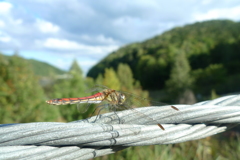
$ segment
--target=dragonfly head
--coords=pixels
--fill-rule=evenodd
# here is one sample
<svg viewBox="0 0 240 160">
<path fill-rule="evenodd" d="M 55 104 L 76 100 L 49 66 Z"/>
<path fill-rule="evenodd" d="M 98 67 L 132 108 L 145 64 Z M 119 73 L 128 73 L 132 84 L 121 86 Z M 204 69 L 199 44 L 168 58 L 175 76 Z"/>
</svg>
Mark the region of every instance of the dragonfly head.
<svg viewBox="0 0 240 160">
<path fill-rule="evenodd" d="M 120 93 L 120 98 L 119 103 L 122 104 L 125 102 L 126 98 L 124 94 Z"/>
</svg>

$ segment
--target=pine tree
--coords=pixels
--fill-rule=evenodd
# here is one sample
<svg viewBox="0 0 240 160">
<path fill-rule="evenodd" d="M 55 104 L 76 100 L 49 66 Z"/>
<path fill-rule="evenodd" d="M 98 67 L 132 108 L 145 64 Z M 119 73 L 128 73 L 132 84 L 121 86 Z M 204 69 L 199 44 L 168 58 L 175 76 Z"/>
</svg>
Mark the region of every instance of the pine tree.
<svg viewBox="0 0 240 160">
<path fill-rule="evenodd" d="M 82 74 L 82 71 L 75 59 L 74 61 L 67 76 L 65 79 L 58 79 L 55 84 L 54 83 L 52 97 L 55 98 L 70 98 L 81 97 L 86 96 L 92 94 L 90 93 L 85 93 L 85 92 L 87 88 L 86 87 L 85 80 Z M 93 108 L 89 109 L 86 113 L 85 110 L 85 105 L 81 104 L 78 104 L 74 105 L 68 105 L 56 106 L 54 107 L 59 107 L 62 117 L 67 121 L 72 121 L 84 118 L 86 118 L 90 115 L 91 115 Z"/>
<path fill-rule="evenodd" d="M 166 86 L 171 96 L 179 99 L 177 100 L 180 101 L 180 99 L 186 99 L 185 97 L 189 95 L 186 95 L 185 92 L 189 92 L 189 91 L 192 86 L 193 80 L 190 75 L 191 68 L 184 52 L 179 51 L 176 54 L 175 60 L 170 74 L 170 79 L 166 82 Z M 182 97 L 183 95 L 184 97 Z"/>
<path fill-rule="evenodd" d="M 147 96 L 149 95 L 147 91 L 143 91 L 139 81 L 134 80 L 132 71 L 130 67 L 126 64 L 119 63 L 117 70 L 117 75 L 121 85 L 121 89 L 122 91 L 126 91 L 134 94 L 140 97 L 146 98 L 150 98 Z"/>
<path fill-rule="evenodd" d="M 132 72 L 130 68 L 127 64 L 123 64 L 121 62 L 118 66 L 117 71 L 117 75 L 119 80 L 121 84 L 121 90 L 129 91 L 133 91 L 134 85 L 133 87 L 134 83 L 134 80 Z"/>
<path fill-rule="evenodd" d="M 113 69 L 114 68 L 106 68 L 105 70 L 103 82 L 103 85 L 107 86 L 107 87 L 112 89 L 119 90 L 120 88 L 120 82 L 117 76 L 117 75 Z"/>
<path fill-rule="evenodd" d="M 103 79 L 104 79 L 102 74 L 98 74 L 97 79 L 96 77 L 95 83 L 99 85 L 103 85 Z"/>
<path fill-rule="evenodd" d="M 80 68 L 79 64 L 78 64 L 76 59 L 75 58 L 71 66 L 69 71 L 71 72 L 75 72 L 80 75 L 83 75 L 82 69 Z"/>
</svg>

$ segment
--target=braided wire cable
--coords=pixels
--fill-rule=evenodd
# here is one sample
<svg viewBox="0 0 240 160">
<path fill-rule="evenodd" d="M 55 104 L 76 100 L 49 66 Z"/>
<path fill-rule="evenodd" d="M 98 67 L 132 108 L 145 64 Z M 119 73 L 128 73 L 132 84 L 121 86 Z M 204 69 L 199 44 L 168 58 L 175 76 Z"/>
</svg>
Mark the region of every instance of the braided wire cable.
<svg viewBox="0 0 240 160">
<path fill-rule="evenodd" d="M 240 95 L 231 95 L 212 100 L 202 102 L 191 105 L 172 105 L 180 110 L 177 111 L 168 106 L 163 106 L 159 107 L 155 106 L 138 108 L 135 110 L 145 114 L 138 114 L 129 110 L 119 111 L 117 114 L 112 112 L 89 118 L 68 123 L 50 122 L 27 123 L 15 124 L 4 124 L 0 125 L 0 159 L 88 159 L 104 155 L 113 153 L 131 146 L 153 145 L 162 144 L 170 144 L 183 142 L 200 139 L 217 134 L 237 125 L 240 121 Z M 165 130 L 160 129 L 156 123 L 156 121 L 163 126 Z M 144 117 L 144 115 L 151 117 L 154 121 Z M 119 125 L 119 117 L 121 120 Z"/>
</svg>

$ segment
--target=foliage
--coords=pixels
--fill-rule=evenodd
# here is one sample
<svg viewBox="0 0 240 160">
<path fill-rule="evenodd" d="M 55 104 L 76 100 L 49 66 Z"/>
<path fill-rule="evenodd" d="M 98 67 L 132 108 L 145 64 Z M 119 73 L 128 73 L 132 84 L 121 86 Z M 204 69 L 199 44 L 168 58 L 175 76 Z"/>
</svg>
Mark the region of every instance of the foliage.
<svg viewBox="0 0 240 160">
<path fill-rule="evenodd" d="M 191 79 L 190 74 L 191 69 L 190 67 L 187 59 L 184 52 L 183 53 L 179 52 L 176 56 L 175 61 L 172 68 L 170 75 L 170 79 L 166 82 L 166 85 L 170 91 L 176 91 L 176 90 L 180 92 L 181 93 L 185 90 L 189 88 L 191 88 L 192 82 L 192 77 Z M 179 94 L 178 92 L 177 94 Z"/>
<path fill-rule="evenodd" d="M 212 100 L 218 98 L 219 97 L 215 91 L 214 89 L 212 90 L 211 91 L 211 98 Z"/>
<path fill-rule="evenodd" d="M 30 65 L 27 61 L 16 55 L 8 58 L 6 58 L 0 54 L 0 83 L 1 81 L 0 90 L 0 111 L 1 123 L 16 123 L 36 121 L 50 120 L 54 120 L 58 118 L 58 109 L 48 108 L 44 103 L 45 98 L 43 90 L 39 84 L 38 85 L 38 80 L 33 73 L 31 69 Z"/>
<path fill-rule="evenodd" d="M 117 71 L 117 75 L 119 80 L 121 84 L 121 91 L 129 92 L 136 95 L 137 96 L 142 97 L 147 99 L 149 95 L 147 91 L 143 90 L 142 89 L 141 85 L 140 85 L 139 81 L 138 81 L 133 78 L 133 74 L 131 68 L 130 69 L 129 65 L 120 63 L 118 66 Z"/>
<path fill-rule="evenodd" d="M 96 81 L 95 79 L 96 84 L 102 84 L 103 86 L 103 79 L 104 79 L 102 74 L 99 74 L 96 79 Z"/>
<path fill-rule="evenodd" d="M 72 64 L 69 71 L 72 72 L 76 72 L 78 74 L 82 76 L 83 74 L 82 70 L 78 64 L 76 59 L 75 59 Z"/>
<path fill-rule="evenodd" d="M 81 68 L 79 66 L 76 61 L 74 61 L 68 74 L 68 78 L 63 79 L 59 79 L 54 83 L 51 96 L 53 98 L 70 98 L 81 97 L 89 95 L 91 93 L 85 93 L 86 89 L 85 80 L 83 77 Z M 87 112 L 85 112 L 87 108 L 86 109 L 87 106 L 76 104 L 78 105 L 71 105 L 53 106 L 59 108 L 62 118 L 67 121 L 72 121 L 81 119 L 86 118 L 91 115 L 92 111 L 93 113 L 93 108 L 88 109 Z"/>
<path fill-rule="evenodd" d="M 48 77 L 46 76 L 60 75 L 65 73 L 65 71 L 63 71 L 53 66 L 48 64 L 49 63 L 42 62 L 32 59 L 26 59 L 24 60 L 30 64 L 34 74 L 41 77 L 42 76 Z M 1 55 L 5 58 L 3 59 L 10 59 L 11 57 L 12 56 Z M 19 55 L 15 53 L 16 57 L 17 56 Z"/>
<path fill-rule="evenodd" d="M 134 81 L 132 72 L 130 67 L 126 64 L 119 63 L 121 64 L 118 65 L 117 72 L 117 76 L 120 82 L 121 86 L 121 90 L 130 91 L 132 91 L 134 86 L 132 85 L 134 85 Z"/>
<path fill-rule="evenodd" d="M 119 90 L 120 88 L 120 82 L 114 70 L 111 68 L 107 69 L 109 68 L 106 68 L 105 71 L 104 75 L 103 84 L 104 85 L 112 89 Z"/>
<path fill-rule="evenodd" d="M 126 64 L 119 64 L 117 71 L 117 73 L 111 68 L 106 68 L 103 77 L 102 74 L 99 74 L 97 80 L 96 78 L 96 83 L 102 85 L 106 86 L 109 88 L 122 91 L 128 94 L 128 95 L 127 99 L 129 107 L 135 107 L 148 106 L 149 104 L 148 98 L 148 93 L 147 91 L 143 91 L 138 81 L 136 81 L 133 79 L 133 75 L 131 70 L 129 66 Z M 136 97 L 138 98 L 133 98 Z"/>
<path fill-rule="evenodd" d="M 207 67 L 203 69 L 198 69 L 193 71 L 193 76 L 194 76 L 196 81 L 195 84 L 195 90 L 204 94 L 207 94 L 209 91 L 207 87 L 207 86 L 211 86 L 211 88 L 217 90 L 215 91 L 220 92 L 220 89 L 222 89 L 222 85 L 223 85 L 225 81 L 227 76 L 227 72 L 223 65 L 221 64 L 212 64 Z M 202 87 L 203 86 L 205 87 Z"/>
<path fill-rule="evenodd" d="M 48 64 L 49 63 L 42 62 L 32 59 L 28 60 L 31 65 L 34 72 L 34 74 L 36 74 L 38 76 L 46 76 L 44 77 L 48 76 L 57 75 L 63 74 L 66 72 L 64 71 L 63 71 L 53 66 Z"/>
<path fill-rule="evenodd" d="M 227 20 L 211 20 L 213 21 L 198 22 L 194 24 L 183 26 L 185 27 L 177 27 L 158 36 L 152 38 L 141 43 L 134 43 L 123 47 L 112 53 L 89 70 L 87 76 L 95 78 L 96 79 L 99 73 L 103 74 L 105 69 L 111 67 L 116 71 L 119 64 L 122 63 L 129 65 L 133 73 L 133 78 L 140 81 L 141 85 L 144 89 L 160 90 L 165 88 L 167 86 L 164 85 L 170 76 L 170 71 L 174 66 L 172 65 L 178 51 L 185 53 L 193 73 L 193 79 L 195 79 L 195 85 L 194 92 L 197 92 L 201 94 L 210 94 L 211 89 L 215 89 L 218 93 L 235 92 L 239 90 L 240 85 L 236 82 L 240 80 L 238 75 L 240 66 L 240 22 L 235 22 Z M 215 64 L 221 65 L 224 72 L 224 79 L 219 81 L 222 85 L 218 90 L 216 86 L 204 85 L 204 89 L 200 89 L 203 83 L 203 78 L 206 82 L 211 80 L 213 76 L 204 77 L 204 74 L 198 75 L 201 73 L 196 74 L 200 69 L 205 70 Z M 228 82 L 227 77 L 232 77 Z M 235 83 L 236 84 L 230 83 L 230 81 Z M 239 79 L 232 78 L 234 77 Z"/>
<path fill-rule="evenodd" d="M 192 88 L 193 80 L 190 74 L 191 69 L 189 65 L 188 60 L 186 57 L 184 52 L 178 51 L 174 60 L 174 62 L 170 75 L 170 79 L 166 81 L 166 86 L 169 93 L 173 99 L 178 99 L 178 101 L 180 101 L 180 99 L 187 99 L 184 97 L 189 97 L 189 95 L 184 96 L 188 91 L 188 90 Z M 181 103 L 188 103 L 186 101 L 184 102 Z M 176 102 L 179 103 L 180 103 L 180 102 Z"/>
</svg>

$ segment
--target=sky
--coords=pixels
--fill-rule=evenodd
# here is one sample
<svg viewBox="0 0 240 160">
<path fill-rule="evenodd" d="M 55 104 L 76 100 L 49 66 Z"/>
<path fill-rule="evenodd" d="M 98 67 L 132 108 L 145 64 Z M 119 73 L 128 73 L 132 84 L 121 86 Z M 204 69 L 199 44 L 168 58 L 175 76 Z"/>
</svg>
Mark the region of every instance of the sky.
<svg viewBox="0 0 240 160">
<path fill-rule="evenodd" d="M 228 19 L 239 22 L 240 20 L 240 0 L 186 0 L 182 1 L 178 0 L 173 0 L 169 1 L 163 0 L 123 0 L 119 1 L 101 0 L 94 1 L 92 0 L 33 0 L 0 0 L 0 52 L 6 55 L 11 55 L 16 51 L 21 56 L 28 59 L 34 59 L 48 63 L 59 68 L 67 71 L 75 58 L 86 75 L 88 70 L 102 59 L 112 52 L 125 45 L 136 42 L 141 42 L 151 38 L 175 27 L 202 21 L 216 19 Z"/>
</svg>

